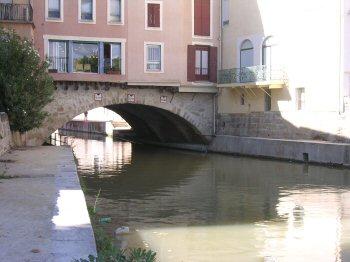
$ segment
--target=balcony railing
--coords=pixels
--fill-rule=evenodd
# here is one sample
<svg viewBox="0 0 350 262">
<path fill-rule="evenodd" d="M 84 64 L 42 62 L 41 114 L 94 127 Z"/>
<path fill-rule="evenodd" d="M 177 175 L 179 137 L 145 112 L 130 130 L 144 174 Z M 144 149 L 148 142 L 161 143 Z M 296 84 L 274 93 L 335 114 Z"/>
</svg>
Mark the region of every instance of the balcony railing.
<svg viewBox="0 0 350 262">
<path fill-rule="evenodd" d="M 6 4 L 0 3 L 0 20 L 10 21 L 25 22 L 32 22 L 33 20 L 33 10 L 31 5 L 29 4 Z"/>
<path fill-rule="evenodd" d="M 66 57 L 49 57 L 50 66 L 49 67 L 49 72 L 54 73 L 64 73 L 68 72 L 68 58 Z"/>
<path fill-rule="evenodd" d="M 107 74 L 114 74 L 119 75 L 121 74 L 121 70 L 120 61 L 121 60 L 115 61 L 114 65 L 111 65 L 111 63 L 110 59 L 105 59 L 104 62 L 104 73 Z"/>
<path fill-rule="evenodd" d="M 234 84 L 247 83 L 256 82 L 277 81 L 281 81 L 285 82 L 287 78 L 283 70 L 277 69 L 273 69 L 269 66 L 261 65 L 259 66 L 248 67 L 242 68 L 237 68 L 221 70 L 219 72 L 218 80 L 219 84 Z"/>
</svg>

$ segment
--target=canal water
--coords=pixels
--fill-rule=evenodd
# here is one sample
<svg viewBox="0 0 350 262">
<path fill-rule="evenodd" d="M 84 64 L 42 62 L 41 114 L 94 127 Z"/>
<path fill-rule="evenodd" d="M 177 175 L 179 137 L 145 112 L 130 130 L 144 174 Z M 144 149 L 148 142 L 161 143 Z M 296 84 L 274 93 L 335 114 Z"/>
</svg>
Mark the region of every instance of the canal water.
<svg viewBox="0 0 350 262">
<path fill-rule="evenodd" d="M 96 195 L 101 191 L 97 204 L 98 217 L 112 217 L 112 223 L 102 226 L 112 237 L 117 227 L 126 226 L 130 228 L 130 234 L 116 237 L 115 242 L 120 248 L 143 247 L 157 252 L 158 261 L 304 261 L 350 261 L 350 171 L 346 170 L 275 161 L 263 160 L 215 154 L 206 154 L 137 145 L 126 142 L 114 142 L 108 138 L 100 141 L 85 139 L 70 139 L 77 157 L 79 174 L 87 189 L 87 200 L 90 205 L 94 204 Z"/>
</svg>

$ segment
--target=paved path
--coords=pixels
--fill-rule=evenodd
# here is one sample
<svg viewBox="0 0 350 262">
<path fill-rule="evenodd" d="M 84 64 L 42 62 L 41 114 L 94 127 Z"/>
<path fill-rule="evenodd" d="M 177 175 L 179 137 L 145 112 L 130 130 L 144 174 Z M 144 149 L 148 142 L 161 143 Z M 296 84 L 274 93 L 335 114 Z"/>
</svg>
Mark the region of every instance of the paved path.
<svg viewBox="0 0 350 262">
<path fill-rule="evenodd" d="M 13 262 L 22 261 L 59 261 L 70 262 L 74 258 L 81 258 L 96 253 L 96 249 L 92 230 L 86 207 L 84 195 L 81 190 L 71 149 L 67 147 L 37 147 L 20 150 L 15 150 L 5 155 L 0 158 L 0 174 L 5 170 L 5 175 L 16 177 L 12 179 L 0 179 L 0 261 L 9 261 Z"/>
</svg>

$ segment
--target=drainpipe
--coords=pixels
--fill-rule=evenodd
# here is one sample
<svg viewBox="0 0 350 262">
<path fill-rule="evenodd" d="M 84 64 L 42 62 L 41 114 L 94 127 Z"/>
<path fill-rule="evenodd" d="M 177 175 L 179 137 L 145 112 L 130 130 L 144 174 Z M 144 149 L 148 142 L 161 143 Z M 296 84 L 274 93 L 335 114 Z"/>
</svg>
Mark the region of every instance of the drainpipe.
<svg viewBox="0 0 350 262">
<path fill-rule="evenodd" d="M 343 113 L 344 113 L 344 97 L 343 93 L 344 89 L 344 51 L 343 53 L 344 45 L 344 0 L 340 0 L 340 17 L 339 15 L 340 23 L 340 38 L 339 59 L 339 88 L 338 92 L 339 96 L 338 98 L 339 100 L 338 111 L 339 115 Z"/>
<path fill-rule="evenodd" d="M 223 57 L 222 46 L 223 48 L 222 39 L 223 34 L 222 17 L 222 0 L 220 0 L 219 3 L 220 12 L 219 19 L 220 26 L 219 35 L 219 52 L 220 62 L 219 69 L 222 70 L 222 66 L 223 64 L 222 59 L 223 61 Z M 214 96 L 213 103 L 213 136 L 216 136 L 216 120 L 217 104 L 216 102 L 218 98 L 218 94 L 217 92 Z"/>
</svg>

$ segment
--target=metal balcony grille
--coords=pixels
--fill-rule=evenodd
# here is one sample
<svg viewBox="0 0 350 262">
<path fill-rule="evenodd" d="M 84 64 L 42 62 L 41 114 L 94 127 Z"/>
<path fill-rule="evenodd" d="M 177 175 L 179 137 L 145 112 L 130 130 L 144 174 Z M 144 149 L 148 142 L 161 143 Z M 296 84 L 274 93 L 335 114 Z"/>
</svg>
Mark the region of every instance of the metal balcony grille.
<svg viewBox="0 0 350 262">
<path fill-rule="evenodd" d="M 237 68 L 221 70 L 220 69 L 218 79 L 220 84 L 231 84 L 247 83 L 253 82 L 276 81 L 286 81 L 286 76 L 283 70 L 275 69 L 271 69 L 273 68 L 264 65 L 249 67 L 241 68 Z"/>
<path fill-rule="evenodd" d="M 29 4 L 4 4 L 0 3 L 0 20 L 10 21 L 27 22 L 32 22 L 33 20 L 33 10 L 31 5 Z"/>
</svg>

